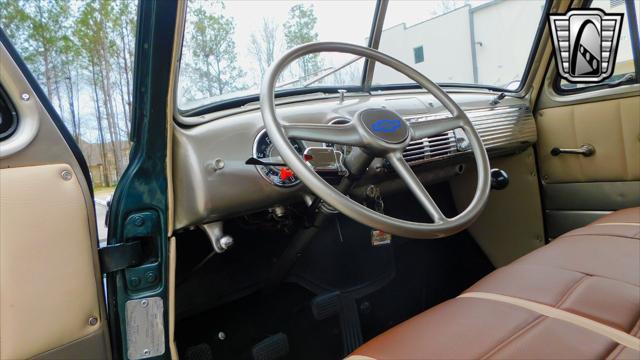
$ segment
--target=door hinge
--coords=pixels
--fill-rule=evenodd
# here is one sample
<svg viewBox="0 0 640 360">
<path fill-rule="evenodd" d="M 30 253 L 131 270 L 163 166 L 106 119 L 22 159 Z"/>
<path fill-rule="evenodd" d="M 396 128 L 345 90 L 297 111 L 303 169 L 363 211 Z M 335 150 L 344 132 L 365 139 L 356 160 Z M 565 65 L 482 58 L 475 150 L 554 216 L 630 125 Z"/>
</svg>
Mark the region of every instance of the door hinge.
<svg viewBox="0 0 640 360">
<path fill-rule="evenodd" d="M 100 263 L 102 273 L 108 273 L 144 264 L 145 258 L 141 241 L 134 241 L 132 242 L 110 245 L 100 248 L 98 252 L 99 253 Z"/>
</svg>

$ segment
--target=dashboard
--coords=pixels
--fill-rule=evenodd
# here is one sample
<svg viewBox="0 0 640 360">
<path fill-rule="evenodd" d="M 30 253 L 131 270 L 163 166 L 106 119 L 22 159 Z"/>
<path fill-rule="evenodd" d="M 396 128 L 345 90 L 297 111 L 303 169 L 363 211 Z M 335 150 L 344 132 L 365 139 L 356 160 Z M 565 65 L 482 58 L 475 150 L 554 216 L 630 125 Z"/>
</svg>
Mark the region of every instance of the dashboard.
<svg viewBox="0 0 640 360">
<path fill-rule="evenodd" d="M 219 220 L 301 200 L 309 193 L 301 182 L 286 166 L 246 164 L 248 158 L 253 158 L 270 163 L 281 161 L 263 126 L 259 108 L 253 107 L 220 118 L 187 127 L 174 123 L 174 169 L 175 223 L 177 229 Z M 382 107 L 392 109 L 409 122 L 433 120 L 449 115 L 439 102 L 426 92 L 402 93 L 371 94 L 280 104 L 276 110 L 282 122 L 301 123 L 345 124 L 358 111 L 363 108 Z M 449 93 L 470 118 L 490 155 L 527 148 L 537 140 L 534 118 L 526 99 L 507 97 L 494 104 L 495 94 L 479 92 Z M 455 130 L 411 142 L 402 155 L 417 174 L 424 172 L 437 172 L 438 168 L 464 162 L 470 152 L 468 141 L 462 131 Z M 381 159 L 376 159 L 367 172 L 362 182 L 394 182 L 393 170 Z M 344 154 L 350 151 L 348 147 L 338 144 L 324 144 L 294 140 L 292 144 L 301 157 L 309 147 L 332 147 Z"/>
</svg>

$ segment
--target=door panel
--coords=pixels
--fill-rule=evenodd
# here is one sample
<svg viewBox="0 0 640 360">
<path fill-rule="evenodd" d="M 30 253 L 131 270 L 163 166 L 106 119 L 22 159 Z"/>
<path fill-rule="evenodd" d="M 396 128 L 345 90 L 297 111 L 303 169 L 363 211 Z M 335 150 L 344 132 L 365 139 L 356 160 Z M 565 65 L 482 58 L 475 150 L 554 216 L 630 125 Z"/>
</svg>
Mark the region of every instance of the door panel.
<svg viewBox="0 0 640 360">
<path fill-rule="evenodd" d="M 0 30 L 0 84 L 17 115 L 18 127 L 12 135 L 0 141 L 0 147 L 10 143 L 13 151 L 0 153 L 0 359 L 38 358 L 110 358 L 110 352 L 102 283 L 97 252 L 97 236 L 92 194 L 85 162 L 67 130 L 37 83 L 2 32 Z"/>
<path fill-rule="evenodd" d="M 538 147 L 541 173 L 546 184 L 586 182 L 635 181 L 640 180 L 640 97 L 628 97 L 626 98 L 552 108 L 538 112 L 537 123 L 539 135 Z M 551 156 L 551 148 L 578 148 L 584 144 L 589 144 L 595 147 L 595 155 L 588 157 L 578 155 L 562 154 L 558 156 Z"/>
<path fill-rule="evenodd" d="M 537 146 L 539 167 L 543 185 L 543 194 L 547 235 L 551 239 L 575 228 L 583 226 L 606 214 L 611 211 L 640 205 L 640 96 L 632 96 L 602 101 L 585 102 L 541 110 L 537 112 L 538 142 Z M 553 157 L 550 152 L 553 147 L 572 149 L 576 149 L 585 144 L 593 145 L 595 152 L 592 156 L 587 157 L 575 154 L 562 154 Z"/>
<path fill-rule="evenodd" d="M 88 336 L 100 327 L 100 312 L 92 259 L 92 249 L 85 203 L 77 176 L 69 165 L 63 164 L 46 165 L 4 169 L 0 169 L 0 186 L 2 190 L 0 205 L 0 297 L 2 343 L 0 358 L 7 359 L 28 358 L 56 347 Z"/>
</svg>

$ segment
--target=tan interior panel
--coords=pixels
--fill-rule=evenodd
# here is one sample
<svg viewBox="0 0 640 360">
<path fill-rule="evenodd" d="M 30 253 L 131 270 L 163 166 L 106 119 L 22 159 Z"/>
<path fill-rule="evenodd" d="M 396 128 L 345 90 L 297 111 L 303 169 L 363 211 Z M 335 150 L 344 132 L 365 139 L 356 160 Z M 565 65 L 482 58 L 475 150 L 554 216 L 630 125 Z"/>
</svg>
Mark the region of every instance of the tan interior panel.
<svg viewBox="0 0 640 360">
<path fill-rule="evenodd" d="M 640 97 L 628 97 L 619 99 L 546 109 L 538 112 L 536 117 L 538 129 L 538 152 L 541 175 L 545 183 L 593 182 L 602 181 L 629 181 L 640 180 Z M 592 157 L 585 157 L 581 155 L 563 154 L 554 157 L 549 154 L 553 147 L 566 148 L 578 148 L 584 144 L 594 145 L 596 152 Z"/>
<path fill-rule="evenodd" d="M 0 169 L 0 359 L 28 358 L 88 336 L 103 328 L 93 263 L 86 205 L 78 178 L 69 165 L 62 164 Z"/>
<path fill-rule="evenodd" d="M 508 173 L 510 180 L 509 186 L 505 189 L 500 191 L 492 190 L 486 207 L 479 218 L 469 229 L 474 238 L 496 267 L 503 266 L 541 246 L 544 245 L 544 233 L 539 190 L 534 155 L 531 147 L 525 151 L 515 155 L 490 159 L 491 168 L 500 168 Z M 474 194 L 476 181 L 474 166 L 467 166 L 468 172 L 451 180 L 451 188 L 457 208 L 465 208 Z"/>
</svg>

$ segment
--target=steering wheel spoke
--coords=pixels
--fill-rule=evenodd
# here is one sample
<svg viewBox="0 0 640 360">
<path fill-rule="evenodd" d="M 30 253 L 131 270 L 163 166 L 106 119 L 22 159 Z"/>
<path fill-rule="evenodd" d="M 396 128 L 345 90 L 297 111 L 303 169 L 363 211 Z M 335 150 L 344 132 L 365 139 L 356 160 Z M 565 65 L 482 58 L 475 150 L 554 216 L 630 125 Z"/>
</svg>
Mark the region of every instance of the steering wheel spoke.
<svg viewBox="0 0 640 360">
<path fill-rule="evenodd" d="M 435 202 L 416 175 L 404 159 L 401 153 L 392 153 L 386 156 L 386 158 L 395 170 L 424 208 L 437 225 L 446 222 L 448 219 L 443 214 Z"/>
<path fill-rule="evenodd" d="M 286 124 L 283 123 L 282 126 L 288 138 L 294 139 L 328 143 L 336 143 L 344 145 L 359 146 L 359 147 L 364 146 L 364 142 L 355 126 L 351 124 L 298 124 L 300 123 Z"/>
<path fill-rule="evenodd" d="M 448 117 L 439 119 L 416 121 L 409 124 L 412 132 L 412 140 L 419 140 L 436 135 L 440 134 L 447 131 L 462 127 L 464 119 L 460 116 L 453 117 Z"/>
</svg>

